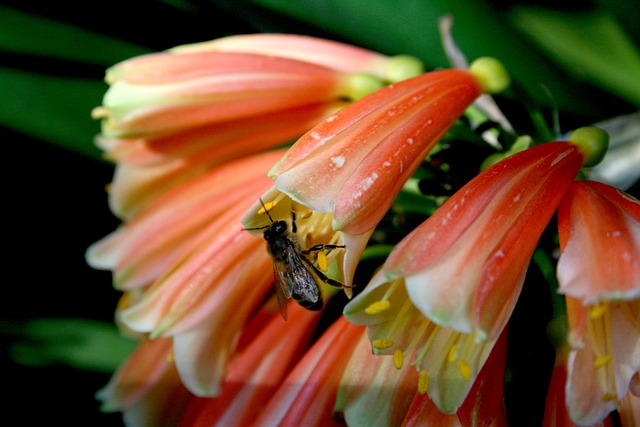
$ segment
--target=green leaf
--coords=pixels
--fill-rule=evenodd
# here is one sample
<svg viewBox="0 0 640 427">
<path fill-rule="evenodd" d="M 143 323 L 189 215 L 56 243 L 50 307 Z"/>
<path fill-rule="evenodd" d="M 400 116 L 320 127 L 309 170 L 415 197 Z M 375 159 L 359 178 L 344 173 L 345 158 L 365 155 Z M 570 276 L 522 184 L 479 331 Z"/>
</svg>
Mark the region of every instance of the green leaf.
<svg viewBox="0 0 640 427">
<path fill-rule="evenodd" d="M 4 337 L 8 336 L 17 341 L 10 346 L 10 354 L 17 363 L 29 366 L 47 366 L 57 364 L 65 365 L 78 369 L 106 373 L 113 373 L 120 364 L 133 350 L 137 344 L 135 341 L 123 338 L 113 324 L 86 319 L 74 318 L 43 318 L 20 322 L 0 321 L 0 332 Z"/>
<path fill-rule="evenodd" d="M 511 21 L 520 28 L 551 55 L 568 73 L 597 85 L 640 107 L 640 51 L 611 15 L 602 11 L 570 12 L 528 7 L 518 7 L 511 13 Z"/>
<path fill-rule="evenodd" d="M 94 64 L 109 66 L 126 58 L 148 52 L 144 48 L 130 43 L 91 32 L 74 26 L 21 12 L 5 7 L 0 6 L 0 50 L 27 55 L 42 56 Z"/>
<path fill-rule="evenodd" d="M 397 195 L 392 208 L 394 212 L 403 214 L 414 213 L 429 216 L 433 215 L 437 209 L 441 206 L 442 202 L 437 197 L 421 194 L 415 191 L 407 191 L 408 188 L 405 184 L 405 188 Z M 412 179 L 408 182 L 411 183 Z"/>
<path fill-rule="evenodd" d="M 99 123 L 90 117 L 91 110 L 100 104 L 107 85 L 100 81 L 52 77 L 4 68 L 0 68 L 0 125 L 14 129 L 42 140 L 51 142 L 85 155 L 100 159 L 100 150 L 92 143 L 99 130 Z"/>
<path fill-rule="evenodd" d="M 361 256 L 359 260 L 363 261 L 372 259 L 385 258 L 390 254 L 394 247 L 394 245 L 386 244 L 377 244 L 366 247 Z"/>
<path fill-rule="evenodd" d="M 549 105 L 549 92 L 562 110 L 589 116 L 606 113 L 605 108 L 582 91 L 580 83 L 567 77 L 565 72 L 555 65 L 532 43 L 511 27 L 505 16 L 500 13 L 484 0 L 405 0 L 399 1 L 375 0 L 247 0 L 251 3 L 257 4 L 324 29 L 356 44 L 387 54 L 407 54 L 416 56 L 424 61 L 427 66 L 433 68 L 450 66 L 442 50 L 437 21 L 446 14 L 452 14 L 454 21 L 452 32 L 455 41 L 470 61 L 481 56 L 492 56 L 503 62 L 515 81 L 524 88 L 534 100 L 543 105 Z"/>
</svg>

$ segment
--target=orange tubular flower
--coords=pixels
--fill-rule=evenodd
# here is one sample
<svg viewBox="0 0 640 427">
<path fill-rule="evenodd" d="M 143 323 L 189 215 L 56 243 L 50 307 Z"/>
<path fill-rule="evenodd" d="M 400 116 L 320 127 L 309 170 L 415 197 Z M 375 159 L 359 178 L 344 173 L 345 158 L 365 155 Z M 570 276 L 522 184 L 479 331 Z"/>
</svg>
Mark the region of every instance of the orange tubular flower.
<svg viewBox="0 0 640 427">
<path fill-rule="evenodd" d="M 271 261 L 262 242 L 241 229 L 240 219 L 245 210 L 273 183 L 265 175 L 266 170 L 279 153 L 267 153 L 237 161 L 213 170 L 199 179 L 191 180 L 165 195 L 141 214 L 91 250 L 88 257 L 95 263 L 115 268 L 120 287 L 127 290 L 116 316 L 124 327 L 138 333 L 147 334 L 152 338 L 173 337 L 175 362 L 183 382 L 192 393 L 203 396 L 215 395 L 225 371 L 228 357 L 233 353 L 238 333 L 253 310 L 272 289 Z"/>
<path fill-rule="evenodd" d="M 155 280 L 192 239 L 212 222 L 229 211 L 230 207 L 242 200 L 255 196 L 271 182 L 264 176 L 270 165 L 282 155 L 282 151 L 274 151 L 241 159 L 210 169 L 199 176 L 166 192 L 132 219 L 127 221 L 114 232 L 92 245 L 87 252 L 87 261 L 94 268 L 113 270 L 115 287 L 122 290 L 130 290 L 146 286 Z M 237 224 L 227 226 L 237 231 L 241 226 Z"/>
<path fill-rule="evenodd" d="M 179 425 L 183 427 L 212 426 L 244 426 L 252 424 L 257 412 L 261 411 L 267 404 L 280 384 L 307 349 L 316 324 L 320 317 L 319 313 L 306 310 L 294 303 L 290 303 L 289 311 L 291 315 L 288 321 L 284 321 L 278 313 L 274 314 L 258 335 L 254 337 L 231 364 L 223 382 L 219 396 L 214 398 L 193 398 L 184 410 Z"/>
<path fill-rule="evenodd" d="M 249 53 L 288 58 L 319 65 L 349 73 L 367 73 L 377 77 L 384 81 L 393 83 L 407 78 L 407 76 L 420 74 L 423 69 L 421 62 L 415 58 L 402 55 L 394 57 L 390 57 L 358 47 L 329 40 L 307 36 L 287 34 L 247 34 L 245 35 L 235 35 L 221 38 L 211 41 L 182 46 L 171 49 L 172 52 L 181 53 L 209 50 L 226 52 Z"/>
<path fill-rule="evenodd" d="M 273 395 L 268 405 L 252 424 L 254 426 L 314 426 L 323 427 L 344 425 L 335 420 L 332 416 L 339 382 L 346 364 L 359 338 L 364 332 L 363 328 L 349 323 L 343 318 L 338 318 L 302 358 Z"/>
<path fill-rule="evenodd" d="M 349 360 L 341 380 L 336 408 L 336 412 L 342 412 L 347 425 L 354 427 L 372 427 L 399 426 L 403 421 L 412 402 L 418 374 L 413 370 L 402 370 L 396 369 L 394 358 L 390 356 L 379 357 L 372 354 L 371 347 L 367 334 L 363 332 Z"/>
<path fill-rule="evenodd" d="M 481 370 L 469 394 L 456 414 L 445 414 L 441 412 L 426 394 L 416 393 L 401 427 L 437 426 L 442 427 L 454 427 L 473 426 L 496 427 L 507 426 L 506 414 L 504 407 L 504 377 L 506 365 L 507 341 L 507 332 L 505 328 L 491 353 L 486 363 Z"/>
<path fill-rule="evenodd" d="M 345 315 L 350 321 L 368 326 L 375 353 L 395 354 L 401 367 L 403 359 L 415 353 L 415 364 L 420 373 L 419 391 L 426 392 L 443 412 L 454 413 L 462 403 L 511 314 L 519 295 L 528 265 L 539 238 L 567 189 L 589 155 L 583 144 L 561 141 L 540 145 L 508 157 L 481 173 L 451 197 L 430 218 L 401 241 L 388 257 L 382 269 L 372 280 L 365 290 L 345 307 Z"/>
<path fill-rule="evenodd" d="M 543 425 L 546 427 L 578 427 L 569 416 L 565 395 L 565 388 L 567 376 L 567 363 L 570 350 L 566 344 L 556 349 L 556 357 L 547 395 L 545 405 Z M 592 425 L 589 427 L 613 427 L 614 425 L 609 416 L 602 421 Z"/>
<path fill-rule="evenodd" d="M 97 139 L 98 144 L 105 152 L 105 157 L 117 163 L 113 181 L 109 187 L 109 200 L 111 209 L 118 215 L 127 218 L 139 213 L 144 207 L 164 192 L 187 180 L 197 176 L 209 169 L 242 156 L 250 155 L 281 144 L 302 134 L 345 104 L 341 102 L 313 104 L 253 117 L 210 124 L 178 131 L 168 135 L 124 138 L 107 138 L 102 136 Z"/>
<path fill-rule="evenodd" d="M 271 260 L 264 249 L 263 243 L 249 235 L 238 226 L 243 211 L 258 194 L 254 194 L 251 199 L 237 204 L 200 233 L 166 269 L 154 283 L 133 299 L 129 305 L 119 307 L 118 314 L 119 320 L 133 331 L 150 334 L 150 338 L 173 337 L 176 365 L 183 381 L 192 393 L 201 396 L 212 396 L 218 392 L 221 379 L 225 371 L 228 357 L 232 354 L 237 335 L 251 313 L 272 288 Z"/>
<path fill-rule="evenodd" d="M 97 143 L 107 151 L 106 156 L 119 162 L 116 178 L 111 189 L 111 206 L 115 213 L 123 217 L 130 216 L 164 190 L 212 165 L 286 142 L 300 135 L 321 119 L 330 115 L 347 101 L 357 99 L 381 87 L 385 81 L 414 75 L 422 71 L 420 62 L 409 57 L 392 58 L 362 49 L 318 39 L 281 35 L 275 39 L 268 35 L 251 35 L 199 44 L 181 46 L 165 52 L 145 55 L 124 61 L 107 70 L 106 79 L 110 86 L 104 97 L 102 106 L 94 110 L 93 117 L 102 119 L 102 133 Z M 351 58 L 346 67 L 330 65 L 339 63 L 350 54 Z M 322 46 L 322 53 L 308 49 Z"/>
<path fill-rule="evenodd" d="M 270 172 L 277 189 L 313 212 L 332 213 L 332 229 L 344 233 L 343 239 L 347 250 L 342 275 L 346 285 L 350 284 L 351 278 L 361 251 L 376 225 L 385 213 L 404 184 L 442 136 L 481 93 L 501 90 L 509 83 L 506 73 L 499 63 L 489 58 L 481 58 L 467 70 L 450 69 L 423 74 L 383 88 L 344 108 L 309 131 L 296 142 Z"/>
<path fill-rule="evenodd" d="M 628 392 L 633 378 L 640 369 L 640 202 L 608 185 L 590 181 L 577 181 L 571 188 L 560 205 L 558 215 L 560 244 L 562 252 L 558 264 L 559 292 L 566 295 L 571 349 L 569 356 L 566 398 L 570 416 L 577 424 L 594 424 L 601 421 L 609 412 L 620 408 L 620 402 Z"/>
</svg>

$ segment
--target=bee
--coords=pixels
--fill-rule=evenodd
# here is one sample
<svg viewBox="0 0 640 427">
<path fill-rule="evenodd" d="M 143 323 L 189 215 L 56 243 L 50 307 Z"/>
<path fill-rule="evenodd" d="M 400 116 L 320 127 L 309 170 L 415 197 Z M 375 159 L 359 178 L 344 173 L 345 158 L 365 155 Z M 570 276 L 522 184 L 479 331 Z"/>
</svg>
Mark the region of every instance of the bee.
<svg viewBox="0 0 640 427">
<path fill-rule="evenodd" d="M 324 283 L 336 287 L 343 288 L 343 284 L 328 277 L 306 257 L 312 253 L 324 250 L 328 251 L 346 247 L 341 245 L 318 244 L 306 250 L 301 250 L 295 234 L 297 230 L 295 219 L 295 212 L 292 211 L 291 228 L 285 220 L 274 221 L 262 200 L 259 200 L 271 223 L 267 226 L 254 228 L 245 228 L 245 230 L 264 230 L 263 237 L 267 243 L 267 249 L 272 259 L 275 283 L 275 290 L 282 318 L 287 319 L 287 302 L 291 297 L 304 308 L 315 311 L 320 310 L 323 305 L 320 284 Z"/>
</svg>

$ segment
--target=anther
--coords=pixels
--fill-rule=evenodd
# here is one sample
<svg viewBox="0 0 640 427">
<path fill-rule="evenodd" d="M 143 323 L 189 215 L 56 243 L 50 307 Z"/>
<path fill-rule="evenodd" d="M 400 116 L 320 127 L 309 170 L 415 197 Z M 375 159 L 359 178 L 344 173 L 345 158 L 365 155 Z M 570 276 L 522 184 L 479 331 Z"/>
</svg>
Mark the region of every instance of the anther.
<svg viewBox="0 0 640 427">
<path fill-rule="evenodd" d="M 365 313 L 371 315 L 375 315 L 385 311 L 389 309 L 390 307 L 390 302 L 388 301 L 376 301 L 364 309 Z"/>
<path fill-rule="evenodd" d="M 263 214 L 271 210 L 277 203 L 276 201 L 269 201 L 271 202 L 264 203 L 263 207 L 262 207 L 258 210 L 258 214 Z"/>
<path fill-rule="evenodd" d="M 605 355 L 603 356 L 597 357 L 594 362 L 594 366 L 597 368 L 604 366 L 610 362 L 612 358 L 610 355 Z"/>
<path fill-rule="evenodd" d="M 327 257 L 325 253 L 321 251 L 317 253 L 317 263 L 319 268 L 324 272 L 326 272 L 328 268 L 328 261 Z"/>
<path fill-rule="evenodd" d="M 400 369 L 403 367 L 404 361 L 404 357 L 403 352 L 399 349 L 394 350 L 393 360 L 395 368 Z"/>
<path fill-rule="evenodd" d="M 607 392 L 602 396 L 601 400 L 604 402 L 608 402 L 612 400 L 616 397 L 615 393 L 611 392 Z"/>
<path fill-rule="evenodd" d="M 589 307 L 589 315 L 591 319 L 598 319 L 602 317 L 608 310 L 608 305 L 605 303 L 600 303 Z"/>
<path fill-rule="evenodd" d="M 462 376 L 465 381 L 469 381 L 471 379 L 472 373 L 470 365 L 464 360 L 460 360 L 458 363 L 458 369 Z"/>
<path fill-rule="evenodd" d="M 450 350 L 448 354 L 448 361 L 449 363 L 454 362 L 457 358 L 457 344 L 454 344 L 450 349 Z"/>
<path fill-rule="evenodd" d="M 373 340 L 373 344 L 372 342 L 373 347 L 377 348 L 378 349 L 385 349 L 389 348 L 394 345 L 394 339 L 384 338 L 383 339 L 379 339 Z"/>
<path fill-rule="evenodd" d="M 429 383 L 429 377 L 426 371 L 422 370 L 419 372 L 418 383 L 418 393 L 422 395 L 426 393 L 428 389 Z"/>
<path fill-rule="evenodd" d="M 302 219 L 306 219 L 310 217 L 313 213 L 313 211 L 311 210 L 306 210 L 300 214 L 300 218 Z"/>
</svg>

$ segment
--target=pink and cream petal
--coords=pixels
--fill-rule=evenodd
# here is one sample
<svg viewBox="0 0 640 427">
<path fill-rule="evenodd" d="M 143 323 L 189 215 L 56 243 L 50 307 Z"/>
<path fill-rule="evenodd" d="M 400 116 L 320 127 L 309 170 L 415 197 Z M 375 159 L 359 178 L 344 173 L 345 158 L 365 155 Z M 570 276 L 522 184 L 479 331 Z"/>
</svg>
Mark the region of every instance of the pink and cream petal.
<svg viewBox="0 0 640 427">
<path fill-rule="evenodd" d="M 118 162 L 114 179 L 109 189 L 109 200 L 111 209 L 120 216 L 127 218 L 139 212 L 142 208 L 167 191 L 186 181 L 222 164 L 277 146 L 302 134 L 320 120 L 341 107 L 342 103 L 324 103 L 303 106 L 285 111 L 280 111 L 244 120 L 237 120 L 190 129 L 159 138 L 123 140 L 112 144 L 112 149 L 106 154 Z M 265 166 L 270 167 L 277 159 L 263 161 Z"/>
<path fill-rule="evenodd" d="M 165 194 L 113 233 L 91 247 L 87 256 L 105 264 L 110 259 L 109 267 L 114 269 L 114 283 L 118 289 L 130 289 L 147 285 L 159 277 L 163 270 L 201 231 L 229 211 L 229 206 L 246 201 L 250 201 L 270 185 L 270 180 L 264 176 L 265 165 L 277 157 L 279 153 L 274 152 L 248 158 L 227 164 L 212 170 L 184 184 Z M 230 224 L 220 224 L 220 227 L 234 227 Z"/>
<path fill-rule="evenodd" d="M 399 243 L 386 261 L 385 268 L 392 276 L 404 276 L 410 298 L 423 314 L 441 325 L 467 333 L 474 333 L 482 340 L 484 336 L 495 337 L 505 324 L 517 299 L 528 264 L 540 236 L 561 198 L 582 165 L 582 158 L 577 149 L 563 142 L 545 144 L 509 157 L 480 174 L 455 194 L 430 218 Z"/>
<path fill-rule="evenodd" d="M 573 185 L 559 209 L 559 227 L 562 252 L 558 264 L 558 278 L 560 285 L 560 292 L 589 304 L 593 304 L 601 301 L 626 300 L 640 297 L 640 202 L 607 185 L 590 181 L 579 181 Z"/>
<path fill-rule="evenodd" d="M 207 425 L 249 425 L 256 417 L 255 411 L 265 406 L 282 381 L 308 348 L 314 330 L 320 317 L 320 313 L 306 310 L 291 301 L 288 309 L 290 317 L 285 323 L 279 313 L 275 313 L 263 324 L 264 328 L 260 331 L 231 363 L 225 376 L 221 391 L 217 397 L 204 401 L 195 409 L 194 420 L 188 424 L 183 422 L 180 427 Z"/>
<path fill-rule="evenodd" d="M 573 348 L 569 356 L 568 378 L 566 388 L 568 408 L 572 419 L 579 423 L 595 423 L 613 410 L 618 408 L 618 402 L 628 391 L 630 383 L 640 368 L 640 300 L 615 302 L 602 306 L 581 309 L 578 301 L 568 298 L 568 312 L 571 328 L 574 324 L 574 318 L 581 315 L 586 318 L 582 341 L 572 343 Z"/>
<path fill-rule="evenodd" d="M 314 426 L 318 427 L 339 425 L 333 418 L 332 410 L 336 401 L 336 390 L 348 358 L 363 332 L 362 328 L 348 323 L 344 318 L 340 318 L 331 325 L 314 345 L 309 350 L 290 373 L 276 392 L 267 406 L 254 423 L 255 426 L 289 425 Z"/>
<path fill-rule="evenodd" d="M 419 153 L 424 157 L 437 141 L 432 139 L 440 136 L 456 120 L 479 93 L 480 89 L 472 76 L 464 71 L 449 70 L 441 72 L 428 73 L 384 88 L 350 105 L 312 129 L 295 143 L 283 158 L 271 171 L 270 175 L 276 178 L 276 186 L 294 199 L 316 211 L 327 212 L 335 210 L 338 197 L 343 192 L 343 188 L 357 170 L 370 170 L 368 163 L 362 163 L 374 152 L 378 153 L 381 145 L 387 148 L 382 155 L 376 154 L 372 172 L 379 173 L 378 169 L 393 166 L 394 177 L 399 179 L 398 171 L 402 174 L 410 174 L 412 165 L 417 161 L 414 155 Z M 458 86 L 462 96 L 457 102 L 440 105 L 439 96 L 434 97 L 432 93 L 448 92 L 450 85 Z M 401 158 L 394 164 L 393 152 L 402 152 L 399 148 L 393 146 L 402 140 L 411 153 L 411 161 L 403 165 Z M 360 179 L 344 190 L 353 196 L 359 191 L 356 187 L 366 181 Z M 362 227 L 350 230 L 350 234 L 360 234 L 370 229 Z M 337 220 L 342 229 L 345 225 L 342 220 Z"/>
<path fill-rule="evenodd" d="M 338 393 L 339 408 L 343 411 L 345 420 L 349 426 L 366 427 L 400 426 L 411 403 L 417 380 L 417 372 L 413 369 L 397 369 L 394 365 L 393 356 L 374 356 L 371 352 L 371 345 L 367 337 L 364 333 L 359 339 L 343 375 Z"/>
<path fill-rule="evenodd" d="M 172 48 L 171 52 L 180 54 L 203 51 L 214 51 L 258 54 L 288 58 L 319 65 L 345 72 L 368 72 L 384 79 L 389 74 L 390 58 L 375 52 L 347 44 L 314 37 L 290 34 L 245 34 L 225 37 L 206 42 L 184 45 Z"/>
</svg>

